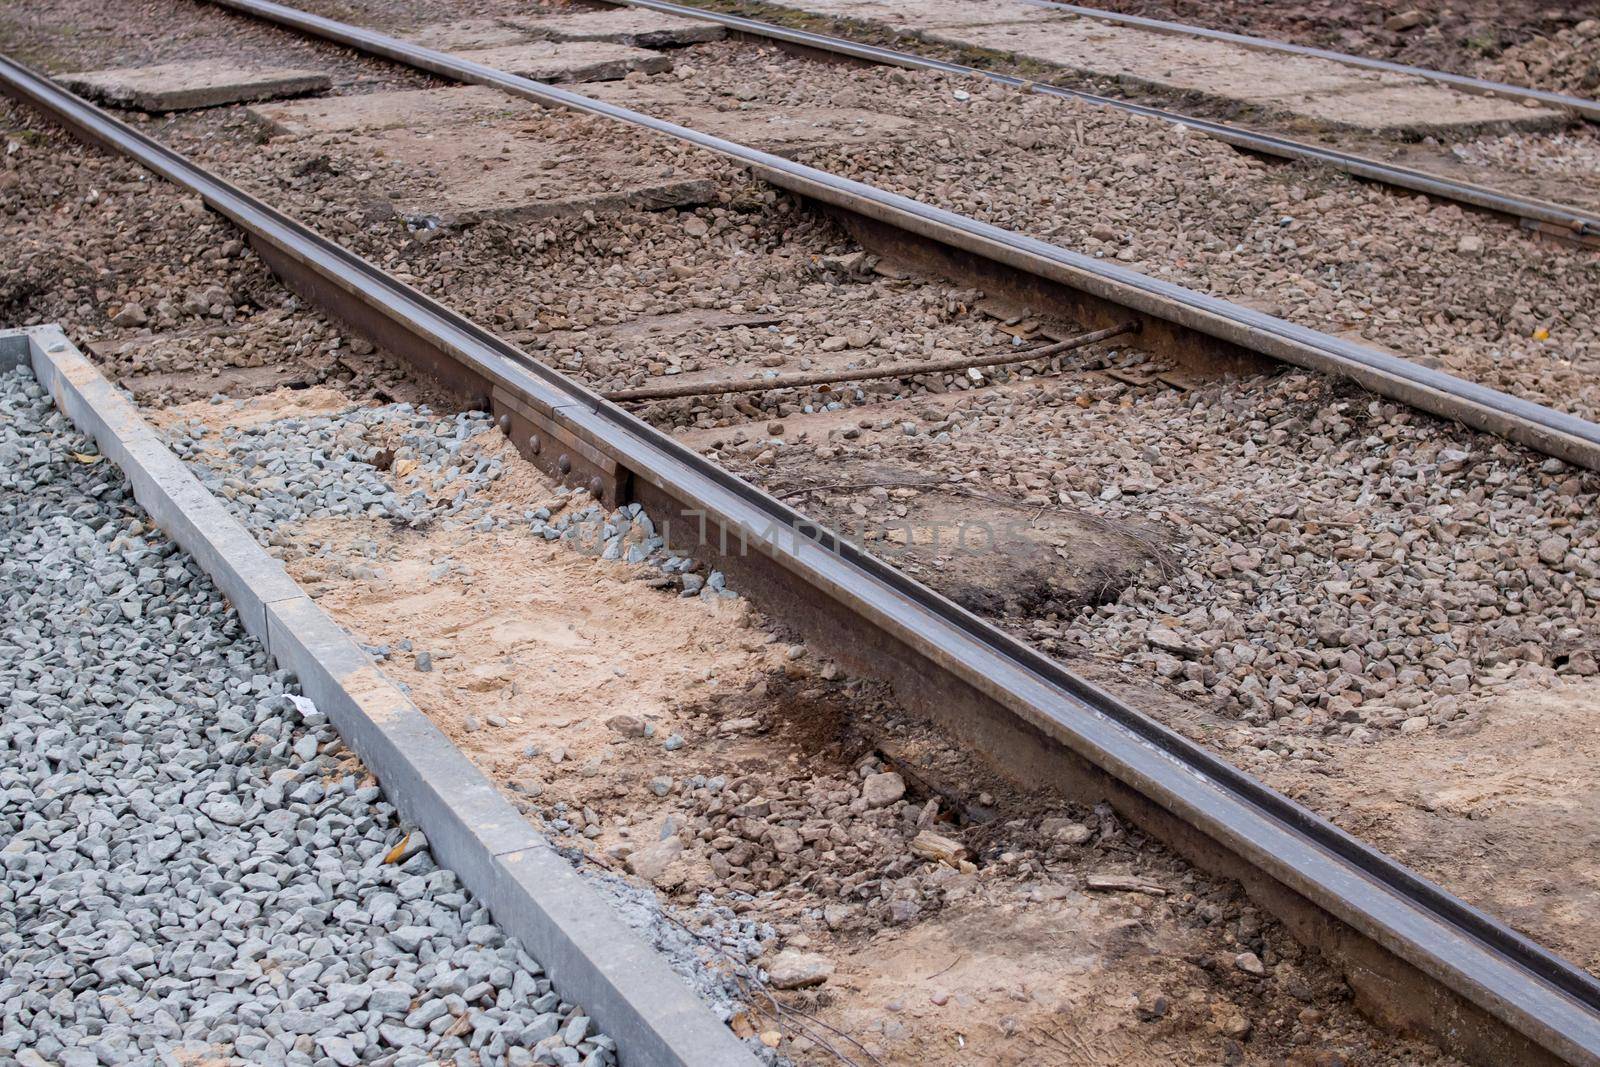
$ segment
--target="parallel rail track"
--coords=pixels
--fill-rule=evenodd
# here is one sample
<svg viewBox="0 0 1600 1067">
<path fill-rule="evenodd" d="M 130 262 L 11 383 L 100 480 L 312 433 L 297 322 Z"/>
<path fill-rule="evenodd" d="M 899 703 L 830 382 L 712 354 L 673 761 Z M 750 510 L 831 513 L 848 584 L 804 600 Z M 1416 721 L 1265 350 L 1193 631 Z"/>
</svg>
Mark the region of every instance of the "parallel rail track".
<svg viewBox="0 0 1600 1067">
<path fill-rule="evenodd" d="M 890 682 L 899 698 L 1021 774 L 1085 799 L 1103 799 L 1206 869 L 1237 879 L 1301 938 L 1343 967 L 1350 981 L 1390 1022 L 1434 1035 L 1443 1045 L 1481 1063 L 1600 1063 L 1600 981 L 1101 690 L 486 330 L 15 61 L 0 57 L 0 86 L 83 138 L 129 158 L 193 193 L 238 225 L 279 278 L 325 311 L 495 414 L 518 448 L 543 469 L 615 501 L 634 500 L 664 519 L 669 540 L 730 573 L 756 603 L 858 674 Z M 478 67 L 464 73 L 586 110 L 613 111 L 583 97 Z M 895 209 L 953 223 L 957 218 L 896 197 Z M 375 34 L 344 28 L 371 49 L 407 47 Z M 669 131 L 733 153 L 751 151 L 672 126 Z M 796 180 L 832 188 L 839 180 L 800 168 Z M 783 161 L 756 154 L 763 173 Z M 445 69 L 457 61 L 430 52 Z"/>
<path fill-rule="evenodd" d="M 1140 318 L 1144 346 L 1182 362 L 1209 357 L 1226 365 L 1263 356 L 1353 381 L 1371 391 L 1447 419 L 1506 438 L 1577 465 L 1600 470 L 1600 425 L 1400 358 L 1114 264 L 684 126 L 373 31 L 265 0 L 212 0 L 218 5 L 462 83 L 487 85 L 545 106 L 562 107 L 619 121 L 682 140 L 744 164 L 762 180 L 836 211 L 861 244 L 936 275 L 957 272 L 989 291 L 1007 293 L 1035 309 L 1053 308 L 1096 329 L 1119 324 L 1132 312 Z"/>
<path fill-rule="evenodd" d="M 1177 125 L 1199 132 L 1242 150 L 1279 159 L 1313 163 L 1383 185 L 1463 204 L 1513 221 L 1525 228 L 1600 248 L 1600 215 L 1577 207 L 1519 195 L 1285 137 L 1093 93 L 1036 82 L 1032 80 L 908 52 L 666 0 L 600 0 L 605 3 L 692 18 L 720 25 L 732 34 L 875 64 L 973 77 L 1058 98 L 1071 99 Z"/>
</svg>

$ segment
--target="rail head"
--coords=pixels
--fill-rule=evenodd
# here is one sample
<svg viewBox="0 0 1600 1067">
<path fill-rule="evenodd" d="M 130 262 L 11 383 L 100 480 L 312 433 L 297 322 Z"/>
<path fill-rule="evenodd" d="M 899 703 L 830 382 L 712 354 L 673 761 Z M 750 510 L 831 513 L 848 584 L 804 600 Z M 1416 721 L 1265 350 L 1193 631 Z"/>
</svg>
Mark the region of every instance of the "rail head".
<svg viewBox="0 0 1600 1067">
<path fill-rule="evenodd" d="M 1053 661 L 954 604 L 462 316 L 10 59 L 0 57 L 0 79 L 8 93 L 197 194 L 249 234 L 325 283 L 326 310 L 342 319 L 377 314 L 418 342 L 460 361 L 475 376 L 550 413 L 574 434 L 595 443 L 639 480 L 689 504 L 723 528 L 749 532 L 749 544 L 766 561 L 915 652 L 928 667 L 970 687 L 1304 898 L 1551 1057 L 1573 1063 L 1600 1065 L 1600 982 L 1582 971 L 1061 667 Z"/>
</svg>

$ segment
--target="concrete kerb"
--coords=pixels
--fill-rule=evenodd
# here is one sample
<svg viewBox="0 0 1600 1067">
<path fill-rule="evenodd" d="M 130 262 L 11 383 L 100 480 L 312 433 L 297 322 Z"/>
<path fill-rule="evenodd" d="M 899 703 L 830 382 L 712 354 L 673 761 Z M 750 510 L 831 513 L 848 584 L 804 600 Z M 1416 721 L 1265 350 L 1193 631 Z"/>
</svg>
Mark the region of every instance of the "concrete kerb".
<svg viewBox="0 0 1600 1067">
<path fill-rule="evenodd" d="M 137 500 L 156 524 L 197 560 L 237 609 L 244 625 L 280 666 L 296 673 L 303 691 L 326 713 L 346 743 L 379 779 L 390 801 L 426 834 L 436 858 L 488 904 L 496 922 L 542 963 L 564 998 L 581 1004 L 617 1043 L 623 1067 L 756 1067 L 758 1061 L 671 970 L 667 962 L 622 924 L 607 904 L 335 622 L 315 604 L 165 445 L 126 398 L 97 371 L 55 325 L 0 332 L 0 371 L 28 364 L 59 407 L 127 475 Z"/>
</svg>

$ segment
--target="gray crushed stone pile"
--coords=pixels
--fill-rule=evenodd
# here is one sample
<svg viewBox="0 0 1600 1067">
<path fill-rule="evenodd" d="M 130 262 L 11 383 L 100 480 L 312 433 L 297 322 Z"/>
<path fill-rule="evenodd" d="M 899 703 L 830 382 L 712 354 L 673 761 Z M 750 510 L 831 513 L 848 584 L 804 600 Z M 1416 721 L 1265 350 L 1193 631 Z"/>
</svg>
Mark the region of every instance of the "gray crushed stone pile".
<svg viewBox="0 0 1600 1067">
<path fill-rule="evenodd" d="M 698 573 L 695 561 L 673 552 L 638 503 L 609 510 L 580 489 L 553 488 L 554 505 L 513 510 L 479 494 L 506 473 L 506 463 L 489 448 L 467 448 L 469 444 L 501 441 L 491 416 L 477 411 L 442 416 L 425 406 L 399 403 L 376 406 L 356 406 L 337 414 L 281 418 L 262 424 L 214 431 L 196 420 L 170 429 L 167 442 L 197 476 L 262 543 L 282 547 L 295 526 L 311 519 L 367 517 L 420 529 L 434 523 L 468 524 L 485 531 L 513 523 L 546 540 L 560 541 L 605 560 L 652 567 L 683 596 L 734 598 L 721 572 Z M 414 464 L 404 492 L 395 488 L 393 471 L 402 463 Z M 388 653 L 370 649 L 381 659 Z"/>
<path fill-rule="evenodd" d="M 552 988 L 537 962 L 492 923 L 487 911 L 413 837 L 323 716 L 268 659 L 197 565 L 145 519 L 118 470 L 61 416 L 26 371 L 0 376 L 0 806 L 0 1062 L 68 1067 L 126 1063 L 235 1062 L 308 1065 L 535 1064 L 598 1067 L 615 1063 L 615 1044 Z"/>
</svg>

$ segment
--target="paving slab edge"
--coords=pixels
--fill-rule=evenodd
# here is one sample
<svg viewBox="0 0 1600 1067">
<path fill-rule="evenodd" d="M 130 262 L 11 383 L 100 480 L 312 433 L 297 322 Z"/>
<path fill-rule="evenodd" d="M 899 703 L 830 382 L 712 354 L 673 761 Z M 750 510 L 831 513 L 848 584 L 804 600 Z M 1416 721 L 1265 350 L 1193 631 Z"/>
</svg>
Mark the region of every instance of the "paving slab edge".
<svg viewBox="0 0 1600 1067">
<path fill-rule="evenodd" d="M 328 716 L 344 741 L 377 777 L 389 801 L 425 833 L 436 859 L 488 904 L 497 925 L 527 946 L 568 1000 L 579 1003 L 617 1043 L 622 1067 L 756 1067 L 760 1062 L 711 1012 L 658 954 L 623 924 L 606 903 L 459 750 L 308 595 L 163 443 L 133 405 L 74 347 L 58 326 L 49 325 L 0 331 L 0 373 L 27 364 L 64 413 L 126 474 L 138 502 L 156 524 L 196 559 L 236 609 L 247 632 L 261 641 L 274 661 L 297 675 L 302 690 Z"/>
</svg>

